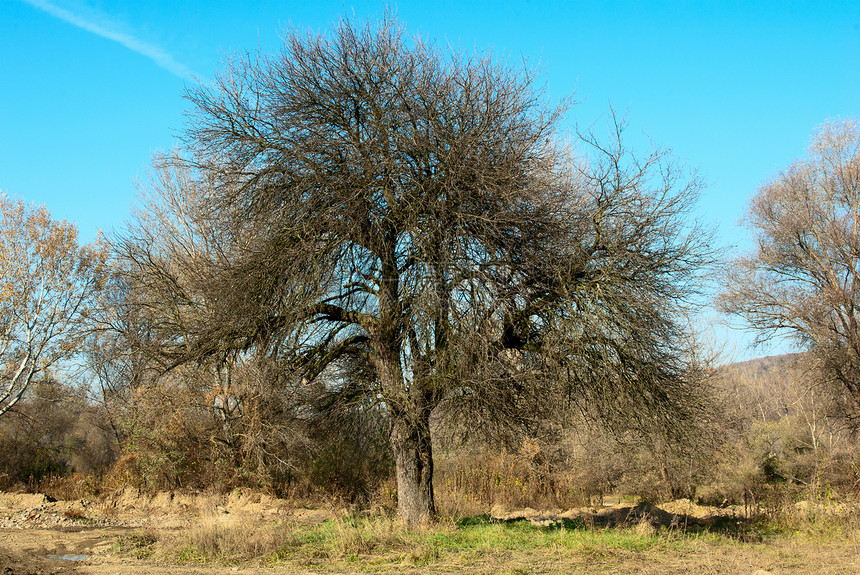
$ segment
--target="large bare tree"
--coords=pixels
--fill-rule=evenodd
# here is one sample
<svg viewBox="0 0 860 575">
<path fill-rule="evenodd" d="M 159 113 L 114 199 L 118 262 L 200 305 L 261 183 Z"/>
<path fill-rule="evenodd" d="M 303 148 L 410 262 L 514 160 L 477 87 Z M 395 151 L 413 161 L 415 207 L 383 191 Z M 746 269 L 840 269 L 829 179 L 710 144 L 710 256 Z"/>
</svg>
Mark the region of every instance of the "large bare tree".
<svg viewBox="0 0 860 575">
<path fill-rule="evenodd" d="M 860 414 L 860 331 L 858 327 L 858 307 L 860 303 L 860 127 L 855 119 L 825 123 L 814 135 L 807 158 L 796 161 L 759 190 L 750 203 L 746 225 L 757 235 L 754 253 L 734 261 L 721 302 L 725 311 L 743 317 L 763 341 L 775 336 L 790 336 L 802 347 L 811 351 L 823 381 L 835 384 L 831 387 L 851 403 L 856 414 Z"/>
<path fill-rule="evenodd" d="M 212 85 L 193 88 L 184 154 L 162 164 L 162 178 L 194 191 L 194 202 L 180 202 L 170 210 L 182 230 L 217 230 L 193 235 L 203 241 L 199 248 L 145 219 L 122 245 L 128 269 L 146 279 L 144 286 L 159 293 L 146 301 L 166 303 L 162 352 L 173 364 L 240 351 L 262 351 L 292 370 L 300 382 L 387 418 L 396 467 L 399 514 L 409 523 L 425 521 L 435 514 L 430 414 L 467 408 L 476 424 L 488 417 L 507 418 L 563 400 L 607 416 L 619 413 L 629 421 L 671 426 L 693 415 L 698 404 L 688 370 L 689 349 L 683 314 L 699 285 L 698 271 L 709 260 L 708 235 L 689 215 L 700 186 L 695 176 L 678 169 L 661 150 L 639 159 L 631 155 L 622 141 L 623 122 L 613 122 L 608 142 L 582 135 L 579 156 L 559 144 L 558 126 L 568 104 L 552 105 L 528 68 L 510 67 L 487 57 L 446 52 L 404 32 L 398 23 L 387 17 L 373 26 L 343 22 L 328 36 L 290 31 L 279 54 L 238 56 L 228 63 Z"/>
</svg>

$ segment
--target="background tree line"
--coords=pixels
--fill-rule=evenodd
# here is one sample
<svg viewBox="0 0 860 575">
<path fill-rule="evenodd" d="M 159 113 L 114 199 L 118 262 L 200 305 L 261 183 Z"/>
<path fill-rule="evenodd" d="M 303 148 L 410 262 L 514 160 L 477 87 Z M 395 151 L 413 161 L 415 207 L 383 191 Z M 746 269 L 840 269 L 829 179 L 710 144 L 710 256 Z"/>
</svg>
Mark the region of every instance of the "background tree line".
<svg viewBox="0 0 860 575">
<path fill-rule="evenodd" d="M 748 410 L 756 385 L 727 369 L 715 370 L 689 327 L 718 259 L 711 232 L 693 216 L 701 181 L 660 149 L 638 156 L 626 145 L 623 120 L 613 117 L 607 137 L 580 132 L 571 147 L 558 132 L 570 102 L 550 102 L 529 68 L 509 67 L 488 56 L 451 53 L 410 34 L 388 16 L 376 24 L 341 23 L 327 36 L 291 30 L 279 55 L 253 54 L 230 59 L 213 84 L 188 89 L 191 110 L 182 148 L 156 160 L 133 224 L 111 243 L 78 247 L 73 228 L 19 202 L 5 204 L 5 390 L 0 409 L 15 411 L 0 421 L 9 443 L 35 440 L 18 434 L 39 401 L 72 401 L 52 375 L 70 373 L 69 357 L 88 370 L 90 400 L 80 400 L 48 440 L 42 466 L 23 462 L 6 472 L 9 483 L 75 470 L 98 470 L 114 482 L 129 481 L 155 488 L 254 485 L 282 493 L 327 493 L 352 499 L 388 494 L 407 523 L 425 522 L 436 514 L 440 475 L 446 496 L 486 503 L 496 497 L 573 502 L 619 492 L 659 497 L 698 496 L 724 501 L 762 495 L 756 485 L 811 485 L 822 477 L 821 461 L 838 453 L 840 485 L 857 490 L 856 460 L 847 434 L 830 415 L 851 421 L 859 397 L 854 365 L 858 163 L 857 131 L 851 121 L 825 127 L 814 142 L 812 157 L 781 174 L 752 201 L 750 224 L 759 233 L 758 252 L 731 265 L 721 305 L 767 335 L 789 330 L 810 350 L 803 388 L 778 408 L 758 402 L 759 413 Z M 74 463 L 76 427 L 91 419 L 104 460 Z M 714 458 L 740 475 L 721 488 L 713 474 Z M 799 462 L 811 444 L 813 471 Z M 22 281 L 20 261 L 31 264 Z"/>
</svg>

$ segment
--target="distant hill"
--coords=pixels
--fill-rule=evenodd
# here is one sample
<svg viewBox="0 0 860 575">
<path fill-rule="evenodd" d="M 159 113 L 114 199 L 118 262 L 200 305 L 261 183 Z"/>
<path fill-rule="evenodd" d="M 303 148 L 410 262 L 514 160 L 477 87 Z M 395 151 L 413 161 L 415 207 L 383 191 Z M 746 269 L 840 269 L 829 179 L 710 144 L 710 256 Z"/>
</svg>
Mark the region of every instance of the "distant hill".
<svg viewBox="0 0 860 575">
<path fill-rule="evenodd" d="M 807 401 L 808 379 L 803 368 L 798 362 L 804 358 L 804 353 L 793 353 L 764 357 L 732 364 L 719 368 L 717 372 L 722 383 L 720 384 L 736 402 L 737 414 L 747 414 L 741 417 L 774 420 L 793 413 Z"/>
<path fill-rule="evenodd" d="M 797 362 L 806 355 L 803 353 L 788 353 L 790 354 L 773 355 L 730 364 L 719 369 L 722 369 L 740 376 L 752 378 L 772 377 L 776 374 L 781 373 L 794 368 Z"/>
</svg>

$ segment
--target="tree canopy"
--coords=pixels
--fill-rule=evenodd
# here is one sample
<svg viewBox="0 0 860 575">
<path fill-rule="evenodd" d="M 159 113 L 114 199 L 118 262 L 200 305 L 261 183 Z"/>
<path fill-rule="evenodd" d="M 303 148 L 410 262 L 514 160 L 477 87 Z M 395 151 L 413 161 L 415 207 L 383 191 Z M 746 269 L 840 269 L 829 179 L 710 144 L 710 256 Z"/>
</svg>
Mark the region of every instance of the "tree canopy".
<svg viewBox="0 0 860 575">
<path fill-rule="evenodd" d="M 721 302 L 724 310 L 742 317 L 763 341 L 776 336 L 790 336 L 802 347 L 812 351 L 820 374 L 840 394 L 844 394 L 851 411 L 860 415 L 860 330 L 856 319 L 860 302 L 860 131 L 856 119 L 825 123 L 814 136 L 806 158 L 798 160 L 778 174 L 755 195 L 748 210 L 747 225 L 757 235 L 754 253 L 734 261 Z"/>
<path fill-rule="evenodd" d="M 107 248 L 102 243 L 78 246 L 76 226 L 64 221 L 51 220 L 48 210 L 0 195 L 0 370 L 0 416 L 18 403 L 31 384 L 59 361 L 73 354 L 83 333 L 81 320 L 96 302 L 96 298 L 105 283 Z"/>
</svg>

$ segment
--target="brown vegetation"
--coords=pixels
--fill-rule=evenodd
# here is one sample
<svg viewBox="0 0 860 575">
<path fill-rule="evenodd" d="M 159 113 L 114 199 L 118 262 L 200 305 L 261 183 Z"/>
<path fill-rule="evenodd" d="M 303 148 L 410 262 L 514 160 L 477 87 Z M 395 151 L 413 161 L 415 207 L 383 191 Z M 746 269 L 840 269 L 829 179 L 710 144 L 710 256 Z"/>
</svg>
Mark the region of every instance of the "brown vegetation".
<svg viewBox="0 0 860 575">
<path fill-rule="evenodd" d="M 852 432 L 828 415 L 828 403 L 807 389 L 800 356 L 786 356 L 722 368 L 719 382 L 725 418 L 711 422 L 714 429 L 698 436 L 698 441 L 671 450 L 662 438 L 612 434 L 588 419 L 571 420 L 562 428 L 493 447 L 480 436 L 443 439 L 437 445 L 437 495 L 440 512 L 447 516 L 475 516 L 497 508 L 565 509 L 627 499 L 663 502 L 683 497 L 705 505 L 745 506 L 745 513 L 776 516 L 795 502 L 828 503 L 854 498 L 860 490 L 860 459 Z M 60 387 L 44 384 L 19 406 L 18 413 L 0 422 L 4 488 L 43 492 L 60 500 L 100 496 L 129 484 L 151 492 L 179 488 L 228 490 L 246 486 L 309 504 L 336 503 L 368 508 L 395 506 L 397 495 L 393 464 L 378 418 L 343 417 L 339 420 L 295 419 L 289 431 L 302 440 L 279 447 L 270 460 L 240 457 L 227 443 L 215 440 L 223 430 L 217 412 L 210 407 L 188 408 L 183 396 L 158 403 L 140 400 L 117 420 L 124 436 L 118 445 L 106 413 Z M 287 428 L 272 431 L 260 426 L 253 433 L 287 433 Z"/>
</svg>

